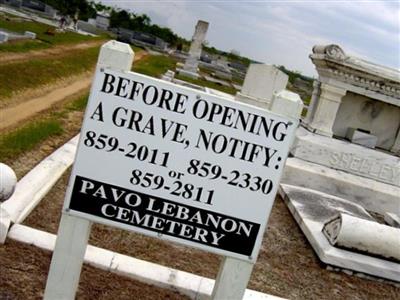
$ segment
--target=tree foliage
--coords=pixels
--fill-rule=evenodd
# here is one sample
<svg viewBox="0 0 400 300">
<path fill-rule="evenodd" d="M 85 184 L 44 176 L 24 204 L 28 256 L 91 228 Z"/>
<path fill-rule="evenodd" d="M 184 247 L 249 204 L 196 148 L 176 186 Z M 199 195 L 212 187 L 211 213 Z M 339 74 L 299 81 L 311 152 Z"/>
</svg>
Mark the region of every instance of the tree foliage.
<svg viewBox="0 0 400 300">
<path fill-rule="evenodd" d="M 85 0 L 41 0 L 45 3 L 52 6 L 58 10 L 62 15 L 73 17 L 79 11 L 79 18 L 83 20 L 87 20 L 89 18 L 96 18 L 96 10 L 92 3 Z"/>
</svg>

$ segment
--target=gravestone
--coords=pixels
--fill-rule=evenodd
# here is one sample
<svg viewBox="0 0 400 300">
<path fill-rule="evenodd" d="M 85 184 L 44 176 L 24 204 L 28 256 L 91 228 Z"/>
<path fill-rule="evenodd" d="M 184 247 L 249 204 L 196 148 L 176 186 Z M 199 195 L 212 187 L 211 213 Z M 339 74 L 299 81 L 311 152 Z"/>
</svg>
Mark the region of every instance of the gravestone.
<svg viewBox="0 0 400 300">
<path fill-rule="evenodd" d="M 248 69 L 241 91 L 236 94 L 236 99 L 242 102 L 259 106 L 267 109 L 274 93 L 285 89 L 288 82 L 288 76 L 273 65 L 259 64 L 251 64 Z"/>
<path fill-rule="evenodd" d="M 36 39 L 36 33 L 28 31 L 25 31 L 24 35 L 29 38 L 32 39 Z"/>
<path fill-rule="evenodd" d="M 0 43 L 7 42 L 9 38 L 9 34 L 5 32 L 0 31 Z"/>
<path fill-rule="evenodd" d="M 182 69 L 178 70 L 180 74 L 193 78 L 198 78 L 198 65 L 201 54 L 202 49 L 202 45 L 205 39 L 209 24 L 210 23 L 200 20 L 199 20 L 195 28 L 194 34 L 192 38 L 189 54 Z"/>
<path fill-rule="evenodd" d="M 314 83 L 313 93 L 306 117 L 297 132 L 291 151 L 293 157 L 288 159 L 282 179 L 281 193 L 287 202 L 289 208 L 322 261 L 339 267 L 343 267 L 398 281 L 400 267 L 399 263 L 374 258 L 364 253 L 357 253 L 331 246 L 322 232 L 323 222 L 319 221 L 321 211 L 327 209 L 325 197 L 336 197 L 359 206 L 366 210 L 385 216 L 392 223 L 400 214 L 400 71 L 382 66 L 348 55 L 337 45 L 314 46 L 310 58 L 316 67 L 319 77 Z M 338 213 L 346 212 L 340 207 L 330 206 Z M 368 243 L 374 243 L 373 238 Z M 375 243 L 381 243 L 377 238 Z M 311 198 L 316 199 L 313 204 Z"/>
</svg>

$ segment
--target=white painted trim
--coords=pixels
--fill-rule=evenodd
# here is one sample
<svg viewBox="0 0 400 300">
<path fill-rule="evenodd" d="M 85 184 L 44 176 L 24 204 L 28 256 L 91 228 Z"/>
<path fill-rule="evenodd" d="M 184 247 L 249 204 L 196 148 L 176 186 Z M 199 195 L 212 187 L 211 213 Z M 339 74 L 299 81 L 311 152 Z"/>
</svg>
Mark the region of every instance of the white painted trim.
<svg viewBox="0 0 400 300">
<path fill-rule="evenodd" d="M 203 299 L 211 297 L 212 290 L 214 285 L 214 280 L 193 274 L 141 260 L 104 249 L 88 245 L 84 258 L 84 262 L 91 266 L 139 281 L 159 287 L 177 291 L 193 299 Z M 28 227 L 24 225 L 14 224 L 9 231 L 8 238 L 16 241 L 35 246 L 48 251 L 53 251 L 55 246 L 56 235 Z M 278 300 L 283 298 L 278 297 L 252 290 L 246 289 L 245 294 L 243 299 L 248 300 Z"/>
<path fill-rule="evenodd" d="M 6 211 L 13 223 L 21 223 L 40 202 L 43 198 L 55 184 L 65 171 L 72 165 L 76 150 L 79 135 L 77 135 L 42 161 L 28 173 L 17 183 L 15 192 L 8 200 L 1 204 L 2 209 Z"/>
</svg>

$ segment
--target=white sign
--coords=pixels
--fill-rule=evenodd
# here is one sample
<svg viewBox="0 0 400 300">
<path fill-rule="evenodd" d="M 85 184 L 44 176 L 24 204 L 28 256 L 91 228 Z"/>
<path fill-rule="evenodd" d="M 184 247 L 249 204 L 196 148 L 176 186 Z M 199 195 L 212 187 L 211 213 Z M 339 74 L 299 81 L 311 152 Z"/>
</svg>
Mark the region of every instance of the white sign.
<svg viewBox="0 0 400 300">
<path fill-rule="evenodd" d="M 68 189 L 64 208 L 67 213 L 101 223 L 177 242 L 219 254 L 252 261 L 256 260 L 266 224 L 276 193 L 281 175 L 297 122 L 260 109 L 134 73 L 102 69 L 96 74 L 84 120 L 77 154 Z"/>
</svg>

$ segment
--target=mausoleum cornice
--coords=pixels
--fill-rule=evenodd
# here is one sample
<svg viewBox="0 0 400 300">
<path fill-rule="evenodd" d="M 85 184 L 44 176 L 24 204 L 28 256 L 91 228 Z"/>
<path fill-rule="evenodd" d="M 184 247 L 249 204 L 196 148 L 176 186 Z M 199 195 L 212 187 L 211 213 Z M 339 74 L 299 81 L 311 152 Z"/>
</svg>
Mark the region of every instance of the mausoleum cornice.
<svg viewBox="0 0 400 300">
<path fill-rule="evenodd" d="M 354 57 L 346 55 L 344 51 L 337 45 L 327 45 L 325 46 L 313 46 L 313 52 L 310 57 L 315 66 L 322 81 L 335 81 L 344 84 L 349 91 L 360 92 L 360 88 L 365 90 L 366 94 L 373 92 L 393 98 L 388 101 L 384 101 L 400 106 L 400 72 L 394 69 L 382 66 Z"/>
</svg>

